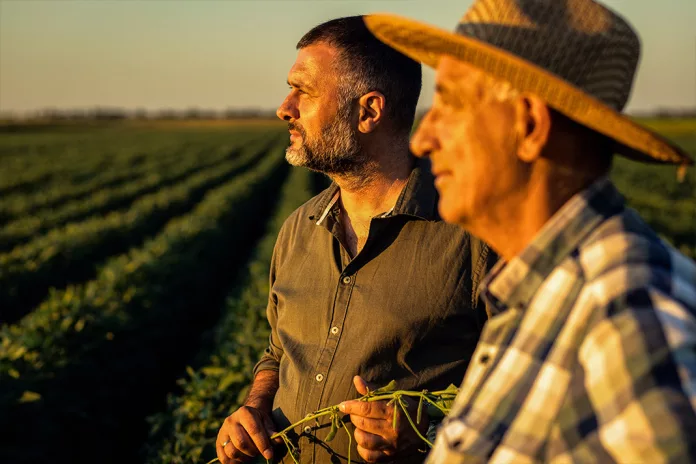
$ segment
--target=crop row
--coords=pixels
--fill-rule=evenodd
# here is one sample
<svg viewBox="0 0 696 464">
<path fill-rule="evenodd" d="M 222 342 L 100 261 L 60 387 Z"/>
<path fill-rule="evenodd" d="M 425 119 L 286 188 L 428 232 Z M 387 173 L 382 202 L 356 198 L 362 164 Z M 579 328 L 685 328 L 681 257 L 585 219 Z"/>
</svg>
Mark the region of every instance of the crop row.
<svg viewBox="0 0 696 464">
<path fill-rule="evenodd" d="M 0 229 L 0 251 L 7 251 L 17 245 L 58 226 L 127 206 L 140 196 L 176 183 L 195 173 L 222 164 L 225 160 L 236 157 L 242 144 L 233 148 L 223 146 L 213 150 L 200 149 L 196 151 L 199 156 L 186 153 L 174 157 L 165 164 L 152 166 L 148 163 L 142 171 L 137 173 L 134 180 L 111 187 L 102 188 L 85 198 L 80 198 L 63 204 L 56 208 L 45 208 L 10 222 Z"/>
<path fill-rule="evenodd" d="M 25 134 L 8 136 L 0 142 L 0 151 L 6 152 L 2 157 L 3 169 L 0 173 L 0 194 L 5 195 L 39 192 L 48 187 L 68 183 L 80 184 L 108 171 L 130 165 L 136 165 L 150 158 L 160 152 L 166 153 L 182 146 L 182 139 L 178 137 L 165 138 L 160 134 L 152 134 L 136 132 L 98 131 L 58 134 L 35 134 L 28 138 Z"/>
<path fill-rule="evenodd" d="M 188 368 L 188 378 L 178 380 L 182 393 L 168 397 L 166 410 L 149 418 L 151 430 L 144 453 L 152 464 L 166 462 L 172 464 L 180 464 L 194 462 L 206 462 L 215 457 L 215 438 L 222 421 L 238 407 L 245 397 L 247 386 L 251 380 L 253 366 L 267 345 L 269 330 L 265 315 L 265 311 L 268 298 L 268 275 L 274 244 L 281 225 L 291 212 L 310 197 L 312 185 L 309 171 L 295 169 L 283 190 L 273 218 L 256 248 L 246 274 L 231 291 L 223 315 L 214 332 L 212 347 L 202 361 L 206 365 L 196 370 Z"/>
<path fill-rule="evenodd" d="M 262 153 L 275 143 L 275 136 L 269 140 L 260 140 L 246 146 L 237 158 L 199 172 L 178 184 L 141 197 L 126 209 L 68 224 L 0 256 L 0 322 L 14 322 L 45 297 L 50 287 L 62 287 L 69 283 L 82 281 L 93 276 L 97 266 L 106 258 L 127 251 L 130 247 L 138 245 L 146 237 L 157 232 L 169 219 L 185 213 L 201 200 L 208 190 L 222 184 L 255 164 Z"/>
<path fill-rule="evenodd" d="M 82 182 L 75 182 L 72 175 L 56 175 L 55 169 L 50 171 L 50 175 L 56 180 L 51 183 L 36 181 L 40 188 L 24 192 L 3 195 L 3 200 L 0 206 L 0 222 L 24 218 L 29 215 L 40 216 L 45 209 L 57 207 L 67 202 L 79 200 L 96 193 L 101 189 L 113 188 L 150 175 L 154 172 L 169 170 L 183 160 L 190 158 L 200 159 L 216 147 L 228 146 L 230 150 L 241 146 L 254 137 L 253 133 L 228 136 L 221 140 L 214 138 L 207 140 L 182 142 L 177 146 L 172 146 L 170 141 L 162 140 L 154 147 L 130 145 L 127 140 L 121 150 L 126 153 L 117 157 L 118 162 L 95 171 L 93 167 L 87 170 L 92 174 Z M 74 160 L 73 165 L 80 166 L 104 157 L 97 152 L 82 155 L 86 160 Z M 53 159 L 44 158 L 36 161 L 35 169 L 47 169 L 56 163 Z"/>
<path fill-rule="evenodd" d="M 264 212 L 272 208 L 289 168 L 276 148 L 252 170 L 207 194 L 204 199 L 191 213 L 172 220 L 158 236 L 137 249 L 109 261 L 93 281 L 56 292 L 17 325 L 3 327 L 0 331 L 0 462 L 97 462 L 106 463 L 137 462 L 135 454 L 147 431 L 142 418 L 157 409 L 188 361 L 187 355 L 198 350 L 199 334 L 218 317 L 222 299 L 240 264 L 245 261 L 266 219 Z"/>
</svg>

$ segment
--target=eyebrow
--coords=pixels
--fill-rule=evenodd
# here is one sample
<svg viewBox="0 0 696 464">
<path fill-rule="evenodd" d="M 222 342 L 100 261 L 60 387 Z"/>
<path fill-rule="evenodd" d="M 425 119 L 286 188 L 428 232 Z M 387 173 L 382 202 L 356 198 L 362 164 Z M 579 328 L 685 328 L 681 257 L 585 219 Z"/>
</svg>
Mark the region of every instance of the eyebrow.
<svg viewBox="0 0 696 464">
<path fill-rule="evenodd" d="M 287 80 L 287 84 L 292 87 L 300 89 L 305 89 L 312 90 L 314 87 L 306 82 L 306 81 L 301 80 L 297 80 L 293 78 Z"/>
</svg>

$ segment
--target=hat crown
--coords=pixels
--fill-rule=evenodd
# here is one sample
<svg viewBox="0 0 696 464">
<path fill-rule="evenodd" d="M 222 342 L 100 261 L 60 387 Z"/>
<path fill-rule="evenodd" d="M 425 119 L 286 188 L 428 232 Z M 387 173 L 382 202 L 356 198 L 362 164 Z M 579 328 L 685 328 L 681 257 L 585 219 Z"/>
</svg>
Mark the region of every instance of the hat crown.
<svg viewBox="0 0 696 464">
<path fill-rule="evenodd" d="M 623 109 L 629 97 L 640 55 L 640 42 L 637 35 L 624 19 L 614 12 L 592 0 L 476 0 L 457 26 L 457 33 L 489 44 L 513 54 L 555 74 L 618 111 Z"/>
</svg>

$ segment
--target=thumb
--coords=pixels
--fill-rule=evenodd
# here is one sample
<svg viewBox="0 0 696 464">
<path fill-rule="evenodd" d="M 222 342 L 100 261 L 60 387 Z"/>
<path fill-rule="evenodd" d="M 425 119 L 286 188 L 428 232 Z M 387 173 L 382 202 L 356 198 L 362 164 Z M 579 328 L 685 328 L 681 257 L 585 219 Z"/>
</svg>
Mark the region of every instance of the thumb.
<svg viewBox="0 0 696 464">
<path fill-rule="evenodd" d="M 276 428 L 272 420 L 269 415 L 264 414 L 263 417 L 263 424 L 266 431 L 269 437 L 276 433 Z"/>
<path fill-rule="evenodd" d="M 360 395 L 364 395 L 368 393 L 368 390 L 374 390 L 375 388 L 373 384 L 367 382 L 361 377 L 356 375 L 353 379 L 354 384 L 357 391 Z"/>
</svg>

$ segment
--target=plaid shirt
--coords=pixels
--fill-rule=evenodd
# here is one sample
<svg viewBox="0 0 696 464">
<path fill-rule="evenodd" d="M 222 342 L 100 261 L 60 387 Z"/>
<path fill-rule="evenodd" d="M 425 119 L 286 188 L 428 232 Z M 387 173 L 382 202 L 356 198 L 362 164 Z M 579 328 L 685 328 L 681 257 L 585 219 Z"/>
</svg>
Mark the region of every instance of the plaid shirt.
<svg viewBox="0 0 696 464">
<path fill-rule="evenodd" d="M 428 464 L 490 461 L 522 463 L 541 461 L 568 462 L 696 462 L 696 265 L 657 237 L 623 199 L 606 177 L 569 200 L 540 231 L 531 244 L 507 264 L 500 260 L 482 283 L 482 294 L 495 312 L 485 327 L 453 408 L 438 433 L 436 443 L 428 458 Z"/>
</svg>

